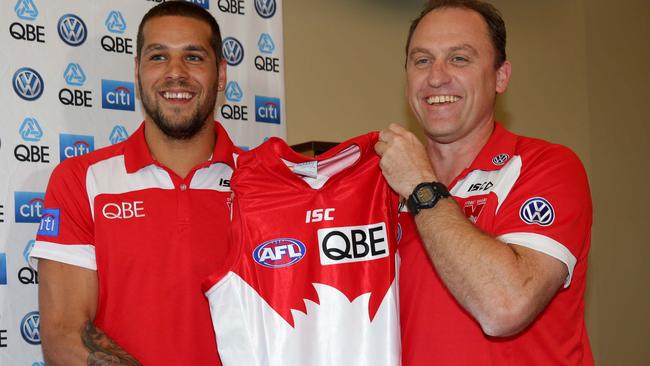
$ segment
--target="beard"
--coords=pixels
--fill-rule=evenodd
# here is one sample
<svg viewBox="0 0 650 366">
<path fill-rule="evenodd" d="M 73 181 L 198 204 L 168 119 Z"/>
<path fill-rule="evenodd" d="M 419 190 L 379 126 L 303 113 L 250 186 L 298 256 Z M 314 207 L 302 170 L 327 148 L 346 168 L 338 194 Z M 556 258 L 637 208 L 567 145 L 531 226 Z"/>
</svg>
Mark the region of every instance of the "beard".
<svg viewBox="0 0 650 366">
<path fill-rule="evenodd" d="M 149 98 L 149 94 L 145 92 L 140 81 L 137 82 L 140 89 L 141 101 L 146 114 L 150 117 L 159 129 L 167 136 L 173 139 L 180 140 L 188 140 L 195 136 L 212 118 L 208 118 L 213 115 L 216 102 L 217 93 L 213 92 L 208 93 L 206 100 L 202 104 L 198 104 L 189 117 L 185 119 L 172 115 L 168 113 L 164 113 L 159 103 L 154 100 L 154 98 Z M 173 86 L 188 88 L 186 81 L 176 81 L 176 82 L 165 84 L 162 88 L 169 88 Z M 213 91 L 218 87 L 215 85 Z"/>
</svg>

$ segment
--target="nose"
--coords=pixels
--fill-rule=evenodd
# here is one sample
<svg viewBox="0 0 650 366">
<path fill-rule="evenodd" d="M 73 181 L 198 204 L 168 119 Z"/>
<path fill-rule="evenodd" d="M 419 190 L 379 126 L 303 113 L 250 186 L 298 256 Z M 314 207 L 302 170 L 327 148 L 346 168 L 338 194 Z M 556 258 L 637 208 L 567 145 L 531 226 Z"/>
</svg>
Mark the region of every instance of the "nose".
<svg viewBox="0 0 650 366">
<path fill-rule="evenodd" d="M 430 67 L 427 81 L 431 87 L 437 88 L 445 85 L 451 81 L 451 77 L 448 71 L 448 66 L 443 60 L 437 60 L 432 63 Z"/>
<path fill-rule="evenodd" d="M 166 79 L 184 79 L 188 77 L 188 70 L 183 58 L 178 56 L 172 56 L 169 60 L 166 75 Z"/>
</svg>

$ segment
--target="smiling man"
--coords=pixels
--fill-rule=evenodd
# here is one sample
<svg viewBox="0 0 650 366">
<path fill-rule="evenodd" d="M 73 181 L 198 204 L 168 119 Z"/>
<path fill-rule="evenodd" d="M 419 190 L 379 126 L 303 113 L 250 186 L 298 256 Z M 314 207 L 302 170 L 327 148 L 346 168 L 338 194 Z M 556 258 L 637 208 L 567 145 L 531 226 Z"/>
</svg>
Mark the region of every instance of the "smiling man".
<svg viewBox="0 0 650 366">
<path fill-rule="evenodd" d="M 125 142 L 65 161 L 56 168 L 50 179 L 45 200 L 45 212 L 55 219 L 55 226 L 41 226 L 31 257 L 37 259 L 40 279 L 39 294 L 43 352 L 47 365 L 181 365 L 220 365 L 207 302 L 199 285 L 215 268 L 215 261 L 226 257 L 229 241 L 229 187 L 222 184 L 231 176 L 233 146 L 224 129 L 213 120 L 217 94 L 226 83 L 226 66 L 221 57 L 221 35 L 216 21 L 207 11 L 189 2 L 175 1 L 154 6 L 144 17 L 138 31 L 135 77 L 145 116 L 142 126 Z"/>
<path fill-rule="evenodd" d="M 494 120 L 495 96 L 506 91 L 511 73 L 505 50 L 506 36 L 505 25 L 497 10 L 489 4 L 474 0 L 435 0 L 429 2 L 419 17 L 412 23 L 407 44 L 406 66 L 408 102 L 424 131 L 426 142 L 424 147 L 414 135 L 396 124 L 383 131 L 375 149 L 382 157 L 380 165 L 389 184 L 407 200 L 411 216 L 402 215 L 403 238 L 401 243 L 400 296 L 403 356 L 403 365 L 594 365 L 584 322 L 584 294 L 592 215 L 589 188 L 584 168 L 574 153 L 562 146 L 512 134 Z"/>
</svg>

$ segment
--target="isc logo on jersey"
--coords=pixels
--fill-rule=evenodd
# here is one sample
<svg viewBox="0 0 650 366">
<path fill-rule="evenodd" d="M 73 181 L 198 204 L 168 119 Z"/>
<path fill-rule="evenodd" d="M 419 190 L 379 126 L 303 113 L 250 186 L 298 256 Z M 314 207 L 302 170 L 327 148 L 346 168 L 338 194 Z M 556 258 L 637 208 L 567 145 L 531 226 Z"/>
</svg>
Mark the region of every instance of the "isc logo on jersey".
<svg viewBox="0 0 650 366">
<path fill-rule="evenodd" d="M 318 229 L 318 240 L 320 256 L 320 261 L 322 265 L 330 265 L 375 260 L 389 256 L 387 233 L 385 223 L 381 222 L 376 224 L 366 225 Z"/>
<path fill-rule="evenodd" d="M 294 264 L 301 260 L 306 254 L 306 248 L 304 244 L 296 239 L 286 238 L 278 238 L 263 243 L 256 247 L 253 252 L 253 259 L 259 264 L 265 267 L 272 268 L 277 268 L 289 266 Z"/>
</svg>

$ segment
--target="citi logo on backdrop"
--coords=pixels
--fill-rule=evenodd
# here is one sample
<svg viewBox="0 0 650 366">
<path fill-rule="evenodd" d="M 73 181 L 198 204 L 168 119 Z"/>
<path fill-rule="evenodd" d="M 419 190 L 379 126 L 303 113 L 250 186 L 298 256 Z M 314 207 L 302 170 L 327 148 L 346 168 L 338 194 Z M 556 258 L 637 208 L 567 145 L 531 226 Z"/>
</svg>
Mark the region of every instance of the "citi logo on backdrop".
<svg viewBox="0 0 650 366">
<path fill-rule="evenodd" d="M 60 160 L 61 162 L 69 158 L 84 155 L 90 152 L 94 151 L 94 137 L 85 135 L 59 134 L 60 148 Z"/>
<path fill-rule="evenodd" d="M 106 109 L 110 109 L 130 111 L 135 111 L 135 102 L 134 83 L 131 82 L 102 79 L 102 108 Z"/>
</svg>

